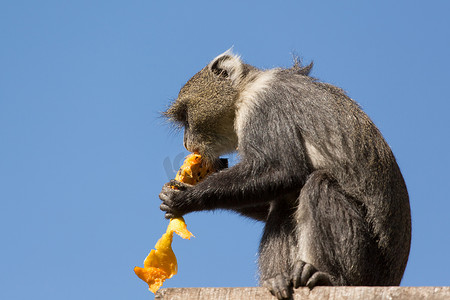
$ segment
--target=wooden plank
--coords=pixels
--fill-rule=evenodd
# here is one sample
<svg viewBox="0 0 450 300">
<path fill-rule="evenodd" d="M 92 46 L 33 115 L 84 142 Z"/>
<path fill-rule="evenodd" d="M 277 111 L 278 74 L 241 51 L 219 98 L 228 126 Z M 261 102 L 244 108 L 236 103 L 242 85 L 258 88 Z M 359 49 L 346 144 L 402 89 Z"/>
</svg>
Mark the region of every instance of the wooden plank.
<svg viewBox="0 0 450 300">
<path fill-rule="evenodd" d="M 450 287 L 315 287 L 312 291 L 307 288 L 300 288 L 295 291 L 293 299 L 298 300 L 373 300 L 377 299 L 402 300 L 450 300 Z M 193 299 L 204 300 L 208 299 L 221 300 L 253 299 L 264 300 L 271 300 L 275 299 L 267 289 L 258 287 L 241 287 L 237 288 L 164 288 L 157 292 L 155 299 L 162 300 L 182 300 Z"/>
</svg>

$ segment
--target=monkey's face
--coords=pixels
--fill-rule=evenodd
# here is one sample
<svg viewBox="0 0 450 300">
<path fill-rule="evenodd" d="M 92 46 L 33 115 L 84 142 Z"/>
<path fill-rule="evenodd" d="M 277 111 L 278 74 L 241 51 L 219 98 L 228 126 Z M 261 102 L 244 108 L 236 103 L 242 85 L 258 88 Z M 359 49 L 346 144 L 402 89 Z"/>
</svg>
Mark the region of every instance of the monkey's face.
<svg viewBox="0 0 450 300">
<path fill-rule="evenodd" d="M 182 88 L 176 100 L 165 113 L 169 119 L 184 128 L 184 145 L 187 150 L 191 152 L 198 152 L 207 159 L 214 160 L 223 154 L 234 151 L 237 146 L 237 138 L 234 127 L 235 111 L 235 103 L 238 96 L 237 90 L 233 85 L 231 80 L 225 70 L 214 69 L 210 64 L 192 77 Z"/>
</svg>

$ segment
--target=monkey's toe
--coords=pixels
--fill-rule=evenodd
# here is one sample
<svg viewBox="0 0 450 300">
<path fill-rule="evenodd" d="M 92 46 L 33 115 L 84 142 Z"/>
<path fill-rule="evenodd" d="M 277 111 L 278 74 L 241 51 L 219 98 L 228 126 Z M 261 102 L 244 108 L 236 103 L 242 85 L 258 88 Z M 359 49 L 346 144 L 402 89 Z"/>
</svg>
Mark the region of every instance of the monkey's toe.
<svg viewBox="0 0 450 300">
<path fill-rule="evenodd" d="M 292 299 L 292 286 L 288 277 L 284 275 L 280 274 L 276 276 L 263 281 L 261 286 L 268 288 L 272 295 L 274 295 L 278 299 L 282 300 L 283 299 Z"/>
<path fill-rule="evenodd" d="M 298 261 L 295 265 L 292 274 L 292 279 L 293 287 L 297 288 L 301 286 L 306 286 L 311 289 L 316 286 L 320 285 L 325 286 L 329 286 L 333 285 L 332 281 L 332 277 L 327 273 L 323 272 L 319 272 L 312 264 L 306 263 L 302 261 Z"/>
<path fill-rule="evenodd" d="M 311 289 L 316 286 L 331 286 L 333 285 L 331 276 L 327 273 L 323 272 L 317 272 L 313 274 L 306 284 L 306 286 L 310 288 Z"/>
</svg>

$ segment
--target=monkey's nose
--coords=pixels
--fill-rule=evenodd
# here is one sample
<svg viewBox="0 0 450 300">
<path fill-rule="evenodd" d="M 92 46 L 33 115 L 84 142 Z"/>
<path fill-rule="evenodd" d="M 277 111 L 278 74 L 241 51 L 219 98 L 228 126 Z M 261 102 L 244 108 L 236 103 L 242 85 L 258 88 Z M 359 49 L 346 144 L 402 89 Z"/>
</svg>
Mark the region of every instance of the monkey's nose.
<svg viewBox="0 0 450 300">
<path fill-rule="evenodd" d="M 186 133 L 185 132 L 183 140 L 183 144 L 185 148 L 185 149 L 189 151 L 188 141 Z"/>
<path fill-rule="evenodd" d="M 183 143 L 186 150 L 192 153 L 197 152 L 199 152 L 199 149 L 195 147 L 194 149 L 191 144 L 185 140 L 184 143 Z"/>
</svg>

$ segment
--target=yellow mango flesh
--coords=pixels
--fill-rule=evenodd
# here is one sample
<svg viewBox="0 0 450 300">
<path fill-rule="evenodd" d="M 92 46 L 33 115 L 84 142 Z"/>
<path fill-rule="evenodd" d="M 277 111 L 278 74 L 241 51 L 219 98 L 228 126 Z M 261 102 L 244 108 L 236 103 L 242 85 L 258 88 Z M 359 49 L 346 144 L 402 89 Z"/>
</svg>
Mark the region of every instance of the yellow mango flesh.
<svg viewBox="0 0 450 300">
<path fill-rule="evenodd" d="M 155 250 L 151 250 L 151 251 L 144 261 L 144 268 L 137 267 L 133 268 L 137 276 L 149 285 L 149 290 L 155 293 L 162 285 L 167 278 L 170 278 L 177 273 L 177 261 L 171 246 L 174 231 L 176 233 L 185 239 L 191 239 L 192 233 L 187 230 L 183 217 L 171 219 L 167 230 L 158 241 L 155 246 Z"/>
<path fill-rule="evenodd" d="M 186 157 L 184 162 L 177 173 L 175 180 L 185 183 L 189 184 L 194 185 L 201 181 L 208 175 L 213 172 L 213 168 L 209 165 L 203 161 L 201 155 L 197 153 L 192 153 Z"/>
<path fill-rule="evenodd" d="M 171 246 L 174 232 L 184 239 L 191 239 L 192 233 L 188 231 L 183 217 L 171 219 L 166 231 L 158 241 L 155 246 L 155 250 L 151 251 L 144 261 L 144 268 L 139 267 L 135 267 L 134 271 L 139 278 L 146 282 L 149 286 L 149 290 L 154 293 L 162 286 L 164 281 L 177 273 L 177 260 Z M 183 164 L 177 174 L 175 180 L 192 185 L 196 184 L 213 171 L 211 167 L 202 162 L 201 155 L 194 153 L 187 156 Z"/>
</svg>

